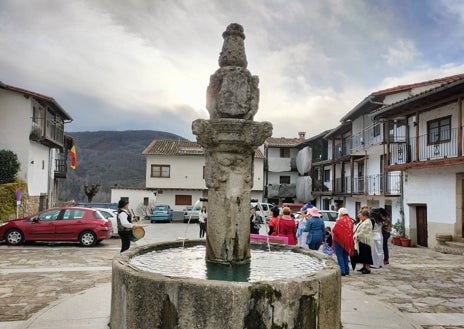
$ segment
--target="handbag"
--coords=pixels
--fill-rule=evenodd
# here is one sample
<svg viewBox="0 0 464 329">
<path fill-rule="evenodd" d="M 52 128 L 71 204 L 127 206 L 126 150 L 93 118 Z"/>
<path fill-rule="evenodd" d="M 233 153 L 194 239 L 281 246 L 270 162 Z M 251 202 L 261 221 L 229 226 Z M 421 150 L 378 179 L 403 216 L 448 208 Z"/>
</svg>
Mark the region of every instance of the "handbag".
<svg viewBox="0 0 464 329">
<path fill-rule="evenodd" d="M 328 254 L 326 255 L 331 255 L 335 252 L 334 251 L 331 246 L 330 247 L 328 243 L 324 243 L 323 246 L 323 253 Z"/>
</svg>

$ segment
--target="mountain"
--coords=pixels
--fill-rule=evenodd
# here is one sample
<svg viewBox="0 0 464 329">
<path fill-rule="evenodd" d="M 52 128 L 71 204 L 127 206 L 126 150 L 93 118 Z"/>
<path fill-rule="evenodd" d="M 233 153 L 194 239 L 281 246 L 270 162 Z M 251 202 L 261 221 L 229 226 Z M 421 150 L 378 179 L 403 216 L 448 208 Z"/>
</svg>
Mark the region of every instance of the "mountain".
<svg viewBox="0 0 464 329">
<path fill-rule="evenodd" d="M 127 187 L 145 187 L 146 159 L 141 152 L 155 139 L 185 140 L 185 138 L 167 132 L 143 130 L 135 131 L 108 131 L 86 132 L 71 132 L 67 134 L 73 137 L 76 145 L 77 165 L 75 170 L 68 169 L 67 178 L 59 181 L 59 200 L 63 202 L 73 200 L 83 202 L 87 202 L 87 197 L 84 192 L 84 185 L 101 184 L 100 189 L 92 201 L 97 202 L 110 202 L 111 194 L 111 186 L 117 185 Z"/>
</svg>

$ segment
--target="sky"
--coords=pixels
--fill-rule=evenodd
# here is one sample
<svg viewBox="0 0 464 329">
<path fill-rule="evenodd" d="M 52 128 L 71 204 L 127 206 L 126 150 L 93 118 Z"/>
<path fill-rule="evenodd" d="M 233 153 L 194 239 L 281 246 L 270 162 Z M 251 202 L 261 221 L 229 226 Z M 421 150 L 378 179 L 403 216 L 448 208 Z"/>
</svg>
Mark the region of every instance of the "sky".
<svg viewBox="0 0 464 329">
<path fill-rule="evenodd" d="M 154 130 L 170 132 L 195 141 L 191 128 L 192 120 L 210 118 L 206 106 L 206 90 L 211 75 L 219 68 L 218 59 L 223 43 L 222 34 L 230 23 L 237 23 L 243 26 L 245 33 L 245 49 L 250 73 L 259 77 L 260 101 L 255 121 L 270 121 L 273 125 L 273 137 L 297 138 L 300 131 L 306 132 L 306 139 L 338 126 L 342 117 L 372 92 L 404 84 L 409 84 L 464 73 L 464 0 L 180 0 L 0 0 L 0 79 L 3 83 L 53 97 L 74 120 L 65 126 L 65 132 L 116 130 Z"/>
</svg>

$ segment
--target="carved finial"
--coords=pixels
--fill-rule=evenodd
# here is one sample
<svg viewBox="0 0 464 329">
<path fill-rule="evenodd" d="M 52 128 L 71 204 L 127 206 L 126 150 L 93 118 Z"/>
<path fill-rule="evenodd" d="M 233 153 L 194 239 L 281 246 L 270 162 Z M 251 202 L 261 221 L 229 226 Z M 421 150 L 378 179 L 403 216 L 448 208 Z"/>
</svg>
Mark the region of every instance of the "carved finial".
<svg viewBox="0 0 464 329">
<path fill-rule="evenodd" d="M 244 43 L 245 36 L 243 27 L 239 24 L 233 23 L 227 27 L 225 33 L 224 31 L 222 35 L 224 39 L 222 50 L 219 57 L 219 67 L 230 66 L 237 66 L 245 68 L 247 67 L 247 61 L 245 52 Z"/>
</svg>

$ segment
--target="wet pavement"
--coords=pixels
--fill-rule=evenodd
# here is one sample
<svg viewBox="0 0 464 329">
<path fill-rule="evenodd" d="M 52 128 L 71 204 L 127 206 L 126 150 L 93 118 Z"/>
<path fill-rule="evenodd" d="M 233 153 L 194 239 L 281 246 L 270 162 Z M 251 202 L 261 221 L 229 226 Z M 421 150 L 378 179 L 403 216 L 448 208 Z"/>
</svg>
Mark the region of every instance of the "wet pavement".
<svg viewBox="0 0 464 329">
<path fill-rule="evenodd" d="M 75 244 L 66 243 L 56 244 L 38 243 L 15 247 L 11 247 L 0 241 L 0 328 L 9 328 L 14 324 L 18 324 L 17 328 L 21 328 L 20 324 L 60 300 L 111 282 L 111 262 L 114 256 L 119 254 L 120 242 L 118 238 L 105 241 L 95 248 L 82 248 Z M 390 245 L 391 256 L 390 264 L 378 269 L 373 269 L 371 274 L 363 275 L 355 271 L 348 276 L 342 278 L 343 294 L 354 294 L 368 297 L 378 302 L 379 314 L 385 308 L 393 309 L 414 324 L 414 328 L 435 329 L 453 329 L 464 328 L 464 256 L 442 254 L 426 248 L 407 248 Z M 136 243 L 141 244 L 174 240 L 180 238 L 198 238 L 198 225 L 192 224 L 173 223 L 169 224 L 146 224 L 146 237 Z M 342 296 L 342 321 L 345 328 L 355 328 L 344 321 L 343 314 L 350 312 L 354 317 L 363 307 L 362 303 L 343 303 L 343 299 L 350 296 Z M 376 328 L 394 328 L 395 319 L 391 319 L 390 325 Z M 373 319 L 378 315 L 371 311 Z"/>
</svg>

